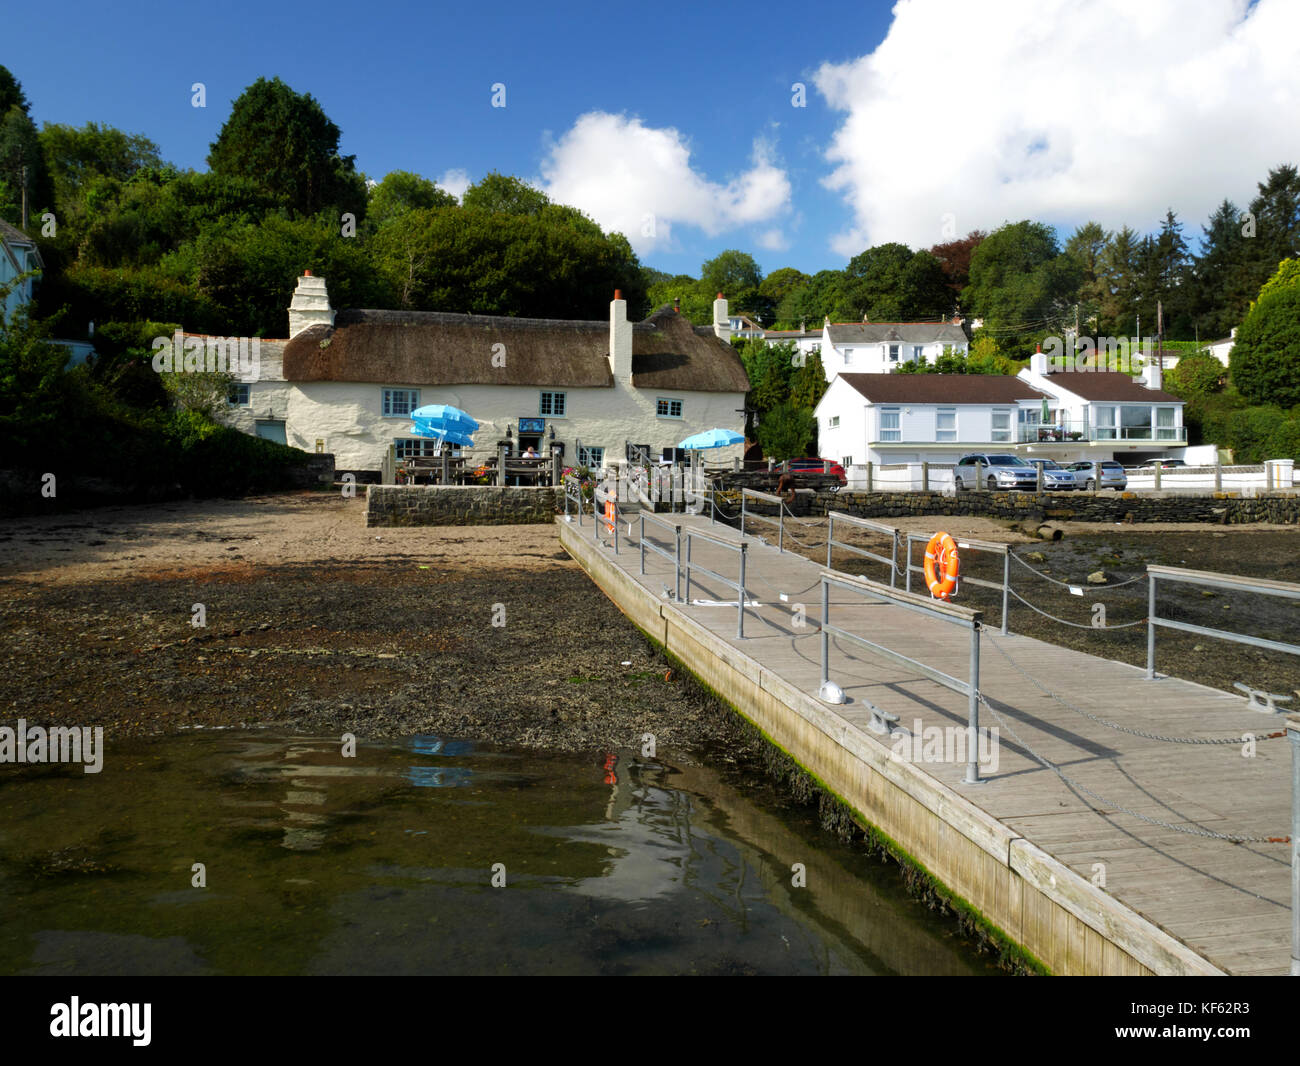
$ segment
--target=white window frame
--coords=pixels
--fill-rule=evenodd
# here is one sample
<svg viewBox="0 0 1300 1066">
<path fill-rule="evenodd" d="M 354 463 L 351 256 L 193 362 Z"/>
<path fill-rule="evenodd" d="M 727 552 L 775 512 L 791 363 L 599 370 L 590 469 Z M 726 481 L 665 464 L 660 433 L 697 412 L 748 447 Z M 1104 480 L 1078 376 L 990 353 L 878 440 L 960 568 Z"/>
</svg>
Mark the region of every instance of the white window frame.
<svg viewBox="0 0 1300 1066">
<path fill-rule="evenodd" d="M 833 429 L 838 428 L 840 424 L 840 416 L 828 416 L 827 421 L 827 429 Z"/>
<path fill-rule="evenodd" d="M 843 350 L 844 360 L 844 364 L 846 367 L 853 364 L 854 348 L 846 348 Z"/>
<path fill-rule="evenodd" d="M 887 347 L 887 360 L 891 363 L 896 363 L 900 361 L 901 357 L 901 344 L 889 344 Z"/>
<path fill-rule="evenodd" d="M 990 428 L 990 441 L 996 443 L 1013 443 L 1013 436 L 1012 413 L 1010 408 L 995 408 L 991 411 Z M 997 424 L 999 417 L 1005 418 L 1007 424 L 1001 428 Z"/>
<path fill-rule="evenodd" d="M 683 400 L 664 397 L 656 397 L 656 416 L 660 418 L 678 420 L 683 419 Z M 674 404 L 676 408 L 676 413 L 672 413 Z"/>
<path fill-rule="evenodd" d="M 954 406 L 936 408 L 935 427 L 935 443 L 947 443 L 956 442 L 958 438 L 958 409 Z M 951 415 L 951 428 L 941 427 L 941 420 L 946 415 Z"/>
<path fill-rule="evenodd" d="M 1118 439 L 1119 422 L 1118 409 L 1116 405 L 1094 405 L 1092 410 L 1093 418 L 1093 434 L 1095 440 L 1113 440 Z"/>
<path fill-rule="evenodd" d="M 412 412 L 420 406 L 420 390 L 416 389 L 390 388 L 383 388 L 382 393 L 381 415 L 386 418 L 410 418 Z M 403 411 L 397 411 L 396 408 L 401 405 L 394 402 L 399 394 L 406 398 L 410 409 Z"/>
<path fill-rule="evenodd" d="M 584 466 L 593 471 L 603 469 L 604 446 L 595 446 L 584 444 L 576 451 L 575 460 L 578 466 Z"/>
<path fill-rule="evenodd" d="M 546 390 L 539 393 L 539 416 L 551 418 L 567 418 L 567 393 L 556 391 Z"/>
<path fill-rule="evenodd" d="M 925 361 L 925 345 L 912 345 L 912 361 L 916 363 L 921 363 Z"/>
<path fill-rule="evenodd" d="M 1172 406 L 1157 406 L 1155 410 L 1154 428 L 1157 440 L 1178 440 L 1177 408 Z M 1167 424 L 1162 424 L 1161 417 L 1167 415 L 1169 420 Z"/>
<path fill-rule="evenodd" d="M 901 406 L 882 406 L 879 410 L 879 441 L 884 442 L 901 442 Z M 895 421 L 895 426 L 886 427 L 886 419 L 891 416 Z"/>
</svg>

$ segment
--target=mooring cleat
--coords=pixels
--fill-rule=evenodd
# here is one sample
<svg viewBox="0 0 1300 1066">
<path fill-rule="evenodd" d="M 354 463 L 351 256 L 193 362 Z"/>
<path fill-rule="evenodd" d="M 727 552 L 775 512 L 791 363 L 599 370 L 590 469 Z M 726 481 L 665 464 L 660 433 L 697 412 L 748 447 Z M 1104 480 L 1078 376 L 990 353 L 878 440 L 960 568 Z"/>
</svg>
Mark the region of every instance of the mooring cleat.
<svg viewBox="0 0 1300 1066">
<path fill-rule="evenodd" d="M 1249 701 L 1248 706 L 1253 710 L 1264 713 L 1285 713 L 1285 709 L 1275 706 L 1279 702 L 1289 702 L 1294 698 L 1289 695 L 1270 693 L 1264 690 L 1254 689 L 1242 682 L 1236 682 L 1233 687 L 1247 694 Z"/>
<path fill-rule="evenodd" d="M 899 715 L 884 710 L 864 700 L 863 704 L 866 709 L 870 711 L 872 717 L 869 726 L 872 732 L 887 736 L 893 736 L 893 728 L 900 720 Z"/>
</svg>

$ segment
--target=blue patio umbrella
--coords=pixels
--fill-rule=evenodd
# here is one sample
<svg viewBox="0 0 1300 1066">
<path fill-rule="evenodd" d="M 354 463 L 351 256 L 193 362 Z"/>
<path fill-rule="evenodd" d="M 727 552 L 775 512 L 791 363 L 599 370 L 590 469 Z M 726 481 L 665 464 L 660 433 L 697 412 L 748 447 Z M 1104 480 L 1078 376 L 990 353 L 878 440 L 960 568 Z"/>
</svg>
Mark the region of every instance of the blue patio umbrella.
<svg viewBox="0 0 1300 1066">
<path fill-rule="evenodd" d="M 448 429 L 440 429 L 434 428 L 424 423 L 413 423 L 408 431 L 417 436 L 436 439 L 440 442 L 445 442 L 463 447 L 472 447 L 474 442 L 471 436 L 467 433 L 463 433 Z"/>
<path fill-rule="evenodd" d="M 433 438 L 462 446 L 473 446 L 472 434 L 479 429 L 479 423 L 464 411 L 448 405 L 432 404 L 418 408 L 410 414 L 414 425 L 411 431 L 420 436 Z"/>
<path fill-rule="evenodd" d="M 725 447 L 737 444 L 743 443 L 744 439 L 743 435 L 730 430 L 715 428 L 692 435 L 680 442 L 678 448 L 696 451 Z"/>
</svg>

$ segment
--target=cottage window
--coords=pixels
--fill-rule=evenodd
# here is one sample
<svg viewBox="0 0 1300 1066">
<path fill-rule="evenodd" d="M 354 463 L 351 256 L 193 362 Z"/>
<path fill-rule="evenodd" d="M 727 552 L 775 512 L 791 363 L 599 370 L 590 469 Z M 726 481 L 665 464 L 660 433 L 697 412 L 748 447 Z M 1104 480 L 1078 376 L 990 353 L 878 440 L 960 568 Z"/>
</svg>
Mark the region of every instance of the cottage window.
<svg viewBox="0 0 1300 1066">
<path fill-rule="evenodd" d="M 936 415 L 936 433 L 935 438 L 936 442 L 955 442 L 957 438 L 957 411 L 955 407 L 938 408 Z"/>
<path fill-rule="evenodd" d="M 1175 423 L 1175 417 L 1176 407 L 1156 407 L 1156 421 L 1157 439 L 1177 439 L 1178 435 Z"/>
<path fill-rule="evenodd" d="M 414 410 L 419 407 L 419 390 L 397 389 L 383 389 L 382 413 L 384 417 L 409 417 Z"/>
<path fill-rule="evenodd" d="M 657 417 L 678 419 L 682 418 L 682 401 L 678 399 L 657 398 Z"/>
<path fill-rule="evenodd" d="M 395 456 L 398 460 L 408 459 L 414 457 L 433 457 L 437 455 L 438 441 L 434 439 L 422 438 L 394 438 Z M 462 453 L 458 445 L 448 445 L 448 455 L 453 456 L 458 456 Z"/>
<path fill-rule="evenodd" d="M 603 459 L 604 447 L 582 445 L 577 450 L 577 461 L 579 466 L 584 466 L 591 470 L 596 471 L 603 468 Z"/>
<path fill-rule="evenodd" d="M 838 428 L 840 423 L 840 416 L 830 416 L 827 421 L 827 428 L 830 429 Z"/>
<path fill-rule="evenodd" d="M 1012 441 L 1011 414 L 1010 409 L 993 409 L 991 417 L 991 441 L 996 442 L 1008 443 Z"/>
<path fill-rule="evenodd" d="M 912 348 L 912 360 L 917 363 L 920 363 L 924 361 L 924 345 L 914 345 Z"/>
<path fill-rule="evenodd" d="M 1094 422 L 1096 429 L 1096 439 L 1100 440 L 1117 439 L 1116 420 L 1116 408 L 1112 406 L 1095 406 L 1094 410 Z"/>
<path fill-rule="evenodd" d="M 901 345 L 896 344 L 892 344 L 888 346 L 888 358 L 890 362 L 898 362 L 900 358 Z"/>
<path fill-rule="evenodd" d="M 558 417 L 564 417 L 566 413 L 566 394 L 562 392 L 554 392 L 544 391 L 540 393 L 539 414 L 543 416 Z"/>
<path fill-rule="evenodd" d="M 234 383 L 229 386 L 227 398 L 228 405 L 234 407 L 246 407 L 251 405 L 251 393 L 250 384 Z"/>
<path fill-rule="evenodd" d="M 880 440 L 884 442 L 901 440 L 900 407 L 881 407 L 880 412 Z"/>
<path fill-rule="evenodd" d="M 853 360 L 854 348 L 844 348 L 844 364 L 846 367 L 853 364 Z"/>
</svg>

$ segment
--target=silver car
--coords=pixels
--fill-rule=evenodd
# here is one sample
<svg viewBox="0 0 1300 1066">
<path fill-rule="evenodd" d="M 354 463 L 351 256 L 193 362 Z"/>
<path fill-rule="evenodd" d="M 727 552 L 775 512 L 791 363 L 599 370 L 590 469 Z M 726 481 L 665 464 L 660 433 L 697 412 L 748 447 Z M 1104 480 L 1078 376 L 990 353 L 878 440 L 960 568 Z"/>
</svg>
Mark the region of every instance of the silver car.
<svg viewBox="0 0 1300 1066">
<path fill-rule="evenodd" d="M 1063 467 L 1052 459 L 1040 458 L 1029 459 L 1030 464 L 1043 467 L 1043 487 L 1045 491 L 1072 491 L 1083 486 L 1083 482 L 1076 471 Z"/>
<path fill-rule="evenodd" d="M 1109 488 L 1124 492 L 1127 488 L 1127 476 L 1121 464 L 1115 461 L 1102 461 L 1097 463 L 1087 462 L 1078 462 L 1070 465 L 1067 469 L 1076 473 L 1083 488 L 1089 491 L 1101 488 Z"/>
<path fill-rule="evenodd" d="M 988 490 L 1011 489 L 1035 491 L 1037 487 L 1037 469 L 1017 455 L 1005 453 L 975 453 L 961 457 L 954 469 L 954 480 L 957 491 L 982 487 L 976 481 L 978 463 L 979 478 Z"/>
</svg>

